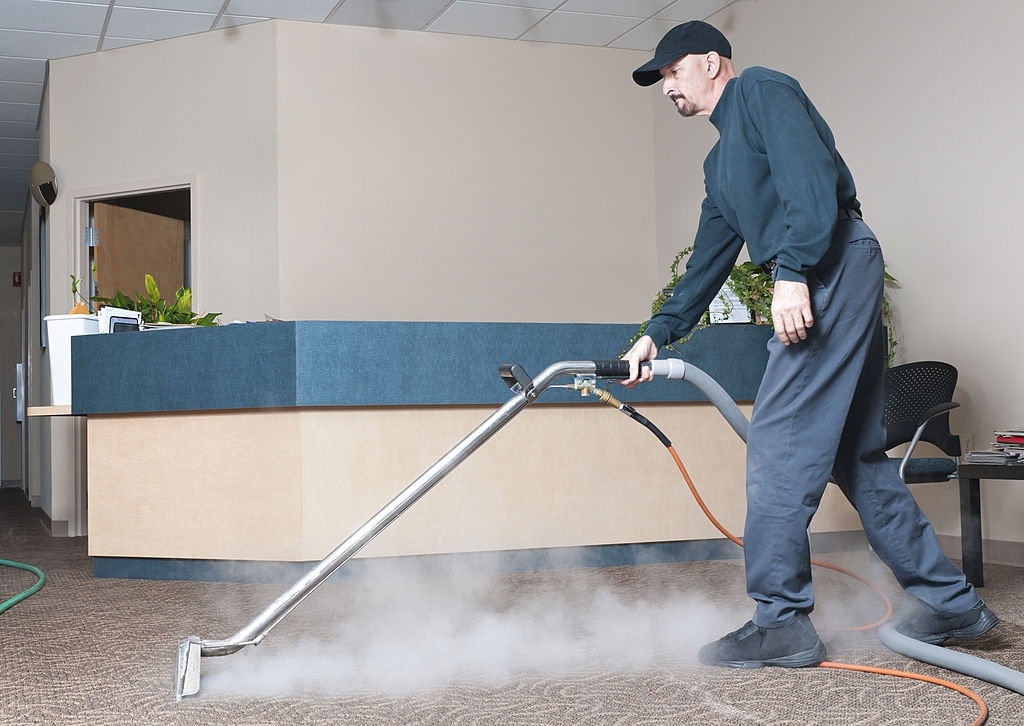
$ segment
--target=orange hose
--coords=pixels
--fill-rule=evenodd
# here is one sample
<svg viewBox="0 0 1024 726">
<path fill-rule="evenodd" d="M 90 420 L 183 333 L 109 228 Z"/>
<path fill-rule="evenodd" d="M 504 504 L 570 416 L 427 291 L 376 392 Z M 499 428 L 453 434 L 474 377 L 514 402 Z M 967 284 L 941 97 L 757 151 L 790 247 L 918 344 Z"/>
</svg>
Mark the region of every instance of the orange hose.
<svg viewBox="0 0 1024 726">
<path fill-rule="evenodd" d="M 987 705 L 981 697 L 967 688 L 946 680 L 916 673 L 860 665 L 823 661 L 817 667 L 830 668 L 840 670 L 857 671 L 917 680 L 941 686 L 959 693 L 973 700 L 979 706 L 979 715 L 969 726 L 981 726 L 986 722 L 988 714 Z"/>
<path fill-rule="evenodd" d="M 972 691 L 947 680 L 904 671 L 825 661 L 819 664 L 820 667 L 863 672 L 917 680 L 942 686 L 966 696 L 974 701 L 979 707 L 980 714 L 969 726 L 981 726 L 986 722 L 988 714 L 987 706 L 982 698 Z M 733 534 L 719 522 L 704 502 L 683 463 L 673 446 L 669 445 L 668 449 L 685 480 L 693 498 L 714 527 L 728 539 L 742 548 L 743 540 Z M 876 585 L 859 575 L 842 567 L 812 559 L 810 564 L 829 569 L 851 577 L 868 586 L 882 598 L 886 606 L 886 615 L 873 624 L 849 628 L 853 631 L 862 631 L 877 628 L 883 624 L 891 617 L 893 610 L 891 599 Z"/>
</svg>

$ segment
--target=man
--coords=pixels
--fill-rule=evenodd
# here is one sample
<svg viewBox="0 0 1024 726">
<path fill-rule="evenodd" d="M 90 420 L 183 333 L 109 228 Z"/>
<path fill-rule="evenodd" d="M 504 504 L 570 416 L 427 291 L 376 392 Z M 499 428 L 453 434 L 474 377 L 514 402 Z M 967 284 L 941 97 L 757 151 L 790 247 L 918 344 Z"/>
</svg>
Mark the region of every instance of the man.
<svg viewBox="0 0 1024 726">
<path fill-rule="evenodd" d="M 685 276 L 628 353 L 631 386 L 652 378 L 640 364 L 656 357 L 659 347 L 688 334 L 723 284 L 745 243 L 751 260 L 771 269 L 775 284 L 772 311 L 775 334 L 769 344 L 769 360 L 753 409 L 747 443 L 747 514 L 744 537 L 747 590 L 757 605 L 751 622 L 701 649 L 698 657 L 703 664 L 745 668 L 765 666 L 802 667 L 821 663 L 827 653 L 808 616 L 814 605 L 807 529 L 831 474 L 860 515 L 869 544 L 921 606 L 896 627 L 901 633 L 930 643 L 982 635 L 999 622 L 963 575 L 942 553 L 930 524 L 885 456 L 882 416 L 884 342 L 881 322 L 884 264 L 879 244 L 862 218 L 853 178 L 836 148 L 833 135 L 796 80 L 776 71 L 754 67 L 736 75 L 727 38 L 706 22 L 692 21 L 671 29 L 658 45 L 653 59 L 632 73 L 640 86 L 658 84 L 683 117 L 709 116 L 720 137 L 704 162 L 706 194 Z"/>
</svg>

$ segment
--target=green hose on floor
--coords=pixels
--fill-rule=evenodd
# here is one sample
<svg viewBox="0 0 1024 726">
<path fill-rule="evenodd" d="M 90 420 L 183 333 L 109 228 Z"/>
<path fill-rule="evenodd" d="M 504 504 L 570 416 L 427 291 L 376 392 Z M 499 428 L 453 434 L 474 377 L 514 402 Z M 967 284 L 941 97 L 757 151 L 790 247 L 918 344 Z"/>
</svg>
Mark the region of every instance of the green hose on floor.
<svg viewBox="0 0 1024 726">
<path fill-rule="evenodd" d="M 0 566 L 5 566 L 25 570 L 36 575 L 38 579 L 34 585 L 0 604 L 0 613 L 5 611 L 34 594 L 43 587 L 46 578 L 44 573 L 38 568 L 32 565 L 6 560 L 0 560 Z"/>
</svg>

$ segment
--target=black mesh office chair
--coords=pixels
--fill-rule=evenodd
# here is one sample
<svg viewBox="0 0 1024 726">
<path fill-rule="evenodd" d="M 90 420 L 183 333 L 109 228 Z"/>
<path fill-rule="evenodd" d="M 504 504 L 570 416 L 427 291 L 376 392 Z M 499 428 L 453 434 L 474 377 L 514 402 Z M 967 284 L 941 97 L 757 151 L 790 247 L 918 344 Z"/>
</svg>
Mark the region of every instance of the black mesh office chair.
<svg viewBox="0 0 1024 726">
<path fill-rule="evenodd" d="M 949 412 L 960 405 L 952 400 L 958 376 L 957 369 L 946 362 L 923 361 L 892 367 L 885 372 L 885 391 L 884 420 L 887 436 L 886 451 L 901 444 L 909 444 L 906 453 L 901 459 L 889 457 L 906 483 L 941 482 L 956 478 L 961 452 L 960 437 L 949 430 Z M 912 457 L 919 440 L 929 442 L 944 453 L 945 457 Z"/>
</svg>

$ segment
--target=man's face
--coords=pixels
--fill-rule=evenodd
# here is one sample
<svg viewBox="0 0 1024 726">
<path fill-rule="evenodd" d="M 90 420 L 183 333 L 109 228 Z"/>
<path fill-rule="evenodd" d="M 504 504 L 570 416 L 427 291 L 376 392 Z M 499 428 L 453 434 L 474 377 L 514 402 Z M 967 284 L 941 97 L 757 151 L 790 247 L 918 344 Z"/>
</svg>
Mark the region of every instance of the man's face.
<svg viewBox="0 0 1024 726">
<path fill-rule="evenodd" d="M 659 70 L 662 76 L 662 92 L 675 104 L 679 114 L 685 117 L 710 114 L 711 110 L 704 107 L 710 82 L 706 69 L 706 55 L 691 54 L 680 58 Z"/>
</svg>

